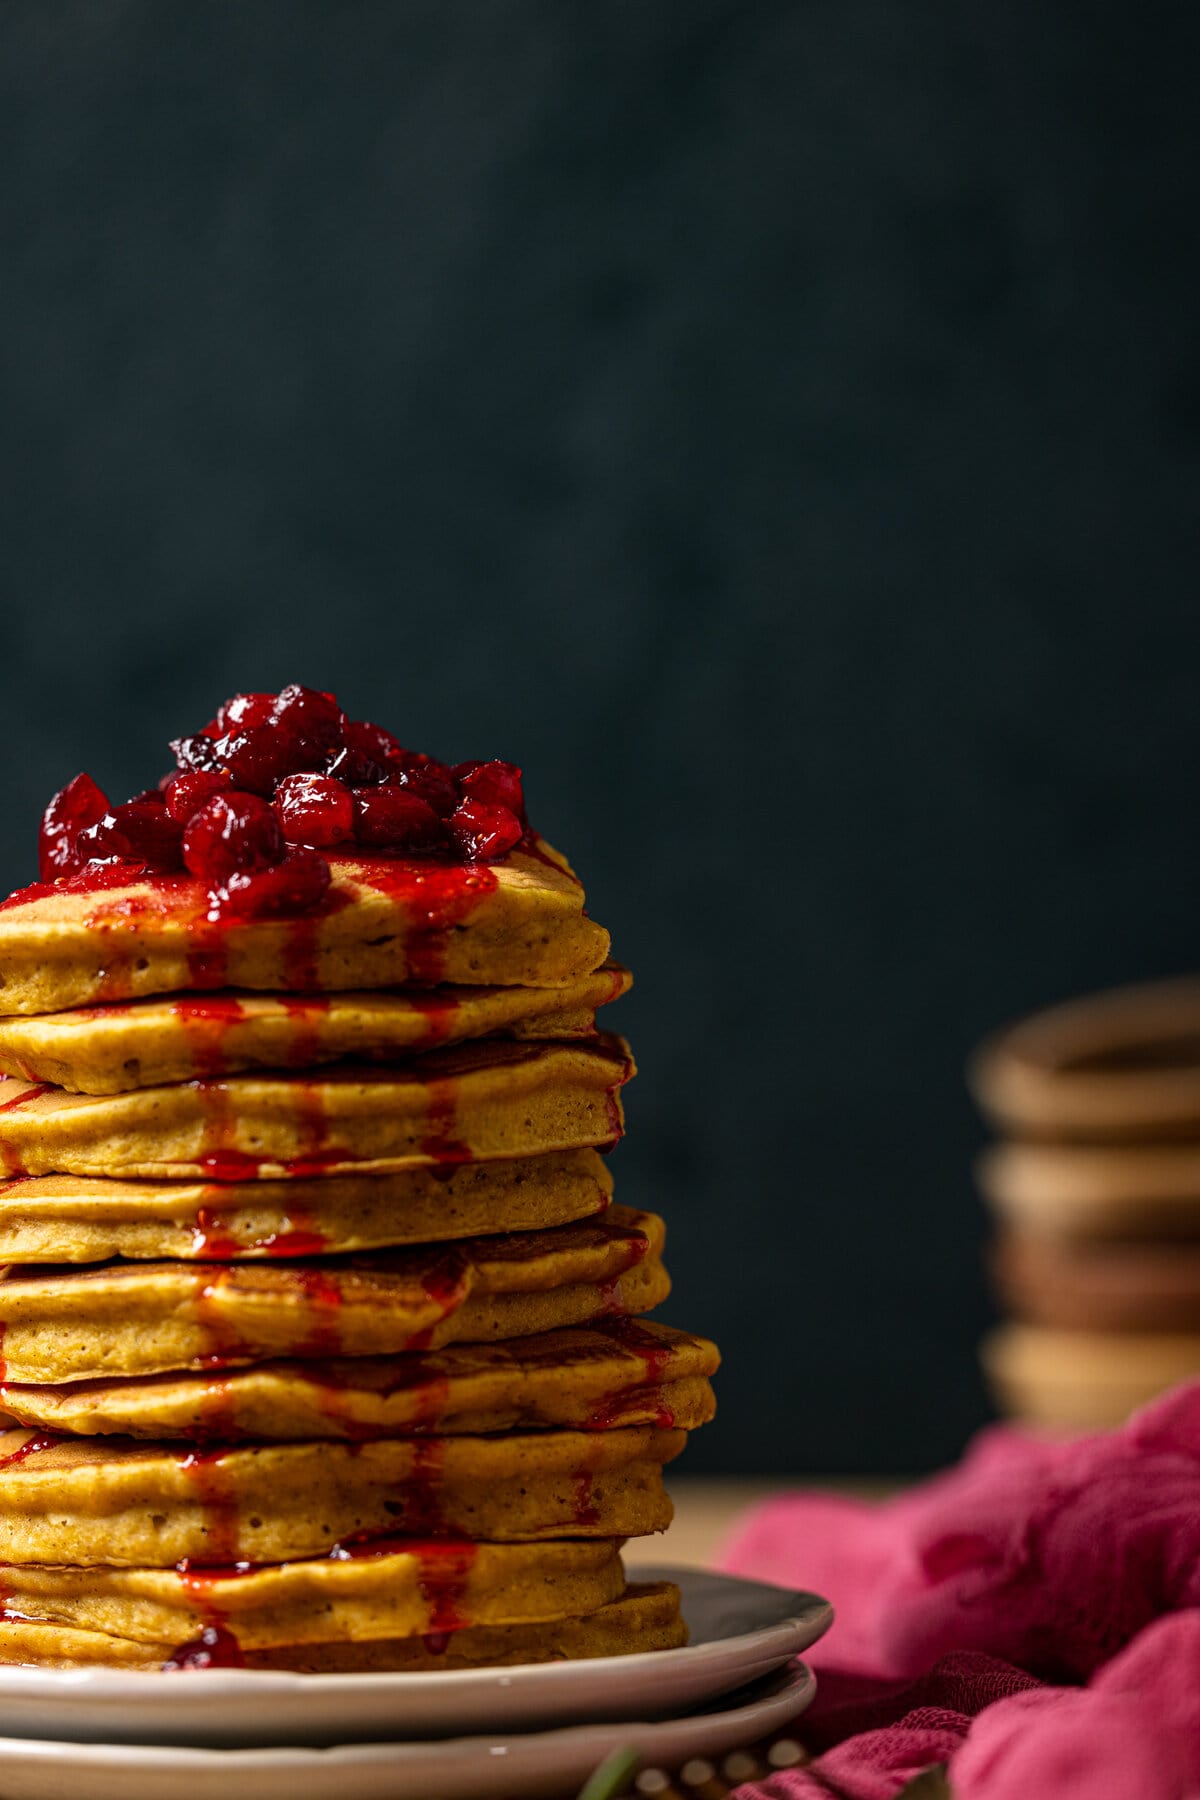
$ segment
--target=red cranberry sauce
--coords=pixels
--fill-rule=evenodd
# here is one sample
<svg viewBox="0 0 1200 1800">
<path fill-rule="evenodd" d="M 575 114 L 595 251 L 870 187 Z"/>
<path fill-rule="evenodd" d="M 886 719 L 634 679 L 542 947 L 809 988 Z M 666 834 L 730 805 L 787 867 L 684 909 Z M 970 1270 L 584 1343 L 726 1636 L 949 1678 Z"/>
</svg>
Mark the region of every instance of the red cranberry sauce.
<svg viewBox="0 0 1200 1800">
<path fill-rule="evenodd" d="M 153 788 L 115 807 L 88 774 L 79 774 L 52 799 L 43 816 L 39 842 L 40 878 L 46 891 L 111 871 L 117 883 L 189 873 L 208 887 L 211 919 L 294 917 L 317 909 L 330 885 L 327 851 L 356 848 L 458 864 L 496 861 L 530 836 L 519 767 L 500 760 L 447 765 L 407 748 L 381 726 L 347 718 L 333 695 L 293 684 L 276 694 L 246 693 L 228 700 L 204 729 L 172 742 L 177 766 Z M 25 889 L 20 901 L 41 897 L 34 889 Z"/>
</svg>

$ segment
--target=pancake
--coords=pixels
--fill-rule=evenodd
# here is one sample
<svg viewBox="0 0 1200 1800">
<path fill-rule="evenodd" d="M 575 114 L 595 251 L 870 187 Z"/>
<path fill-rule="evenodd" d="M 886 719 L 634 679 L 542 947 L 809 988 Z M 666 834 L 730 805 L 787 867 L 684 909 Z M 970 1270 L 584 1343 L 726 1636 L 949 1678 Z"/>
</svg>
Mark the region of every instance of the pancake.
<svg viewBox="0 0 1200 1800">
<path fill-rule="evenodd" d="M 1200 1333 L 1200 1244 L 1137 1242 L 1132 1243 L 1069 1241 L 1030 1232 L 1007 1231 L 992 1247 L 992 1272 L 1003 1299 L 1021 1319 L 1047 1326 L 1086 1331 L 1150 1331 Z"/>
<path fill-rule="evenodd" d="M 157 998 L 57 1013 L 0 1018 L 0 1069 L 23 1080 L 55 1084 L 73 1093 L 104 1094 L 259 1069 L 306 1068 L 342 1059 L 389 1059 L 438 1046 L 495 1035 L 542 1039 L 585 1036 L 595 1031 L 595 1010 L 629 990 L 629 972 L 610 963 L 559 988 L 491 987 L 349 992 L 298 997 L 258 994 L 191 995 L 175 1000 Z"/>
<path fill-rule="evenodd" d="M 53 1175 L 0 1182 L 0 1263 L 89 1263 L 119 1257 L 137 1260 L 279 1258 L 453 1240 L 475 1235 L 554 1227 L 602 1213 L 609 1204 L 613 1184 L 602 1156 L 586 1149 L 518 1159 L 410 1169 L 392 1174 L 210 1184 Z"/>
<path fill-rule="evenodd" d="M 215 1379 L 210 1375 L 160 1375 L 122 1381 L 76 1382 L 63 1386 L 0 1384 L 0 1405 L 21 1423 L 55 1432 L 220 1441 L 361 1438 L 414 1432 L 485 1433 L 533 1427 L 601 1429 L 647 1424 L 691 1430 L 711 1419 L 715 1409 L 710 1380 L 720 1361 L 714 1344 L 655 1323 L 615 1319 L 489 1345 L 458 1345 L 442 1351 L 389 1357 L 256 1364 Z"/>
<path fill-rule="evenodd" d="M 520 1043 L 492 1040 L 435 1051 L 397 1066 L 345 1065 L 308 1079 L 295 1074 L 248 1075 L 217 1081 L 194 1081 L 97 1098 L 7 1079 L 0 1086 L 0 1172 L 231 1179 L 362 1172 L 385 1173 L 414 1166 L 516 1156 L 615 1143 L 624 1129 L 618 1090 L 635 1070 L 623 1040 L 603 1035 L 585 1043 Z"/>
<path fill-rule="evenodd" d="M 680 1614 L 680 1593 L 672 1583 L 630 1584 L 620 1598 L 583 1615 L 528 1625 L 469 1626 L 449 1633 L 280 1647 L 248 1652 L 240 1659 L 246 1667 L 313 1673 L 436 1671 L 492 1665 L 500 1666 L 629 1654 L 679 1647 L 687 1643 L 687 1628 Z M 0 1663 L 65 1668 L 90 1665 L 153 1669 L 206 1664 L 205 1645 L 196 1655 L 170 1661 L 175 1647 L 58 1625 L 6 1620 L 0 1633 Z"/>
<path fill-rule="evenodd" d="M 407 982 L 539 987 L 568 982 L 599 967 L 608 953 L 608 934 L 584 914 L 582 888 L 560 855 L 540 840 L 494 863 L 446 864 L 433 859 L 328 854 L 333 880 L 321 908 L 295 919 L 209 919 L 205 884 L 187 875 L 113 886 L 108 871 L 23 890 L 0 905 L 0 1013 L 43 1013 L 154 994 L 229 987 L 273 991 L 333 991 L 396 986 Z"/>
<path fill-rule="evenodd" d="M 1200 1147 L 1182 1144 L 1141 1144 L 1104 1147 L 1013 1142 L 991 1148 L 980 1160 L 976 1172 L 986 1198 L 995 1211 L 1016 1225 L 1065 1236 L 1190 1239 L 1200 1241 Z"/>
<path fill-rule="evenodd" d="M 996 1124 L 1039 1138 L 1103 1142 L 1156 1138 L 1200 1139 L 1200 979 L 1185 978 L 1106 991 L 1049 1008 L 991 1037 L 977 1051 L 969 1068 L 970 1084 L 982 1108 Z"/>
<path fill-rule="evenodd" d="M 279 1263 L 113 1263 L 94 1268 L 9 1272 L 0 1280 L 3 1378 L 17 1382 L 56 1382 L 219 1366 L 287 1357 L 371 1356 L 522 1336 L 615 1314 L 645 1312 L 665 1298 L 670 1286 L 659 1260 L 666 1230 L 658 1216 L 615 1206 L 603 1220 L 358 1257 Z"/>
<path fill-rule="evenodd" d="M 410 1538 L 462 1536 L 504 1542 L 549 1538 L 627 1537 L 664 1530 L 672 1517 L 661 1468 L 684 1448 L 684 1431 L 641 1427 L 593 1432 L 551 1431 L 484 1436 L 392 1438 L 356 1444 L 312 1442 L 209 1449 L 90 1438 L 55 1439 L 19 1430 L 0 1434 L 0 1561 L 24 1564 L 172 1566 L 184 1559 L 199 1565 L 270 1562 L 325 1554 L 337 1543 L 394 1533 Z"/>
<path fill-rule="evenodd" d="M 450 1541 L 358 1547 L 341 1556 L 201 1574 L 162 1568 L 0 1567 L 0 1583 L 8 1610 L 24 1618 L 154 1643 L 186 1644 L 208 1626 L 223 1626 L 243 1649 L 410 1637 L 475 1625 L 532 1624 L 580 1614 L 619 1598 L 625 1587 L 617 1546 L 610 1541 L 504 1545 Z"/>
<path fill-rule="evenodd" d="M 1120 1425 L 1132 1412 L 1172 1386 L 1200 1375 L 1200 1333 L 1077 1331 L 1011 1323 L 995 1331 L 981 1346 L 985 1371 L 1004 1411 L 1028 1423 L 1057 1430 L 1106 1430 Z"/>
</svg>

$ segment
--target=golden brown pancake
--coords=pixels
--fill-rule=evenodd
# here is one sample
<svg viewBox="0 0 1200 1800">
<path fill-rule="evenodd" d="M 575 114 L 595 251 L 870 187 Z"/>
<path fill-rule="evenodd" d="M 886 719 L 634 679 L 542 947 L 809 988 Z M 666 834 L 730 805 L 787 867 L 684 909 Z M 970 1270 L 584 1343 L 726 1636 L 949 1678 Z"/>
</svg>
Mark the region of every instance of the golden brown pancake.
<svg viewBox="0 0 1200 1800">
<path fill-rule="evenodd" d="M 24 1564 L 172 1566 L 183 1559 L 208 1566 L 322 1555 L 337 1543 L 391 1532 L 409 1538 L 460 1536 L 505 1542 L 547 1538 L 624 1537 L 664 1530 L 672 1510 L 662 1485 L 662 1465 L 680 1453 L 687 1435 L 681 1430 L 639 1427 L 604 1431 L 541 1431 L 503 1435 L 393 1438 L 357 1444 L 314 1442 L 197 1450 L 186 1445 L 151 1445 L 113 1438 L 50 1439 L 21 1430 L 0 1433 L 0 1561 Z"/>
<path fill-rule="evenodd" d="M 653 1322 L 613 1319 L 500 1343 L 457 1345 L 441 1351 L 386 1357 L 262 1363 L 223 1375 L 172 1374 L 54 1386 L 0 1384 L 0 1405 L 22 1423 L 56 1432 L 130 1435 L 141 1439 L 242 1440 L 339 1439 L 418 1432 L 487 1433 L 534 1427 L 599 1429 L 648 1424 L 692 1430 L 712 1418 L 715 1408 L 710 1379 L 719 1363 L 713 1344 Z"/>
<path fill-rule="evenodd" d="M 93 1268 L 8 1271 L 0 1283 L 1 1350 L 7 1379 L 18 1382 L 57 1382 L 278 1359 L 385 1355 L 461 1342 L 492 1341 L 652 1308 L 670 1291 L 659 1259 L 666 1230 L 658 1216 L 614 1206 L 604 1218 L 543 1231 L 514 1233 L 359 1257 L 279 1263 L 112 1263 Z"/>
<path fill-rule="evenodd" d="M 991 1147 L 980 1160 L 976 1171 L 984 1194 L 993 1209 L 1016 1225 L 1069 1237 L 1200 1239 L 1200 1146 L 1186 1144 L 1062 1145 L 1017 1141 Z"/>
<path fill-rule="evenodd" d="M 472 987 L 349 992 L 295 996 L 227 992 L 141 1000 L 56 1013 L 0 1018 L 0 1070 L 27 1081 L 52 1083 L 72 1092 L 104 1094 L 263 1069 L 306 1068 L 344 1059 L 390 1060 L 440 1046 L 494 1035 L 542 1039 L 584 1037 L 594 1032 L 596 1009 L 627 992 L 632 980 L 626 970 L 609 963 L 558 988 Z"/>
<path fill-rule="evenodd" d="M 670 1583 L 630 1584 L 620 1598 L 583 1615 L 528 1625 L 483 1625 L 412 1637 L 287 1646 L 247 1652 L 242 1659 L 246 1667 L 313 1673 L 428 1671 L 625 1655 L 686 1645 L 688 1630 L 681 1616 L 679 1589 Z M 0 1637 L 0 1663 L 61 1667 L 96 1665 L 154 1669 L 188 1663 L 187 1655 L 170 1662 L 175 1645 L 153 1643 L 34 1621 L 6 1621 Z M 198 1658 L 205 1661 L 205 1646 L 201 1644 Z"/>
<path fill-rule="evenodd" d="M 1001 1295 L 1016 1316 L 1041 1325 L 1083 1331 L 1149 1331 L 1200 1333 L 1200 1244 L 1139 1242 L 1069 1241 L 1039 1233 L 1009 1230 L 1001 1235 L 992 1247 L 992 1271 Z"/>
<path fill-rule="evenodd" d="M 411 1169 L 391 1174 L 230 1183 L 174 1182 L 56 1175 L 0 1181 L 0 1263 L 88 1263 L 119 1257 L 136 1260 L 280 1258 L 454 1240 L 474 1235 L 546 1228 L 590 1217 L 607 1209 L 613 1184 L 603 1157 L 586 1149 L 515 1159 Z"/>
<path fill-rule="evenodd" d="M 396 1066 L 345 1065 L 308 1079 L 295 1074 L 253 1075 L 140 1089 L 119 1095 L 85 1096 L 8 1079 L 0 1083 L 0 1169 L 10 1173 L 231 1179 L 348 1173 L 385 1173 L 415 1166 L 535 1154 L 617 1142 L 624 1127 L 618 1091 L 634 1070 L 623 1040 L 605 1036 L 584 1042 L 519 1043 L 491 1040 L 435 1051 Z"/>
<path fill-rule="evenodd" d="M 537 987 L 569 982 L 599 967 L 608 952 L 608 934 L 583 913 L 583 890 L 559 854 L 540 841 L 534 853 L 519 849 L 495 864 L 448 865 L 429 859 L 328 855 L 334 879 L 321 910 L 293 919 L 209 921 L 206 886 L 191 877 L 162 877 L 111 888 L 92 878 L 25 890 L 0 906 L 0 1013 L 43 1013 L 154 994 L 227 987 L 287 992 L 438 983 Z"/>
<path fill-rule="evenodd" d="M 1102 1430 L 1118 1426 L 1135 1410 L 1172 1386 L 1200 1375 L 1200 1333 L 1079 1331 L 1013 1323 L 994 1331 L 982 1346 L 983 1366 L 1004 1411 L 1030 1424 L 1061 1430 Z"/>
<path fill-rule="evenodd" d="M 1054 1140 L 1105 1143 L 1143 1139 L 1200 1139 L 1200 979 L 1190 977 L 1099 992 L 1044 1010 L 992 1036 L 976 1052 L 969 1071 L 975 1097 L 994 1122 L 1028 1136 Z"/>
<path fill-rule="evenodd" d="M 347 1555 L 203 1573 L 161 1568 L 2 1567 L 0 1573 L 7 1608 L 24 1618 L 159 1644 L 182 1644 L 218 1622 L 244 1649 L 409 1637 L 475 1625 L 531 1624 L 580 1614 L 619 1598 L 625 1587 L 617 1544 L 602 1540 L 503 1545 L 450 1540 L 354 1547 Z"/>
</svg>

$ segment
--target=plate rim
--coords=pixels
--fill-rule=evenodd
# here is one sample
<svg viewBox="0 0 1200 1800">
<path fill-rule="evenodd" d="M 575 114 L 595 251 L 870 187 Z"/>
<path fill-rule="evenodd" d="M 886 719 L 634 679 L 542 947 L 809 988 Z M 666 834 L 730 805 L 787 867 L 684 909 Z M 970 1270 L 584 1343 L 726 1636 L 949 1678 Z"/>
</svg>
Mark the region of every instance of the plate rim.
<svg viewBox="0 0 1200 1800">
<path fill-rule="evenodd" d="M 307 1773 L 323 1767 L 373 1766 L 400 1759 L 410 1763 L 425 1763 L 445 1754 L 495 1756 L 510 1746 L 571 1747 L 593 1735 L 629 1731 L 655 1733 L 710 1718 L 735 1725 L 745 1714 L 751 1725 L 764 1704 L 791 1696 L 799 1700 L 791 1716 L 798 1716 L 814 1698 L 818 1682 L 810 1666 L 797 1656 L 717 1700 L 716 1704 L 698 1713 L 658 1720 L 637 1718 L 556 1725 L 540 1730 L 465 1734 L 441 1739 L 351 1741 L 327 1746 L 293 1745 L 234 1747 L 123 1743 L 0 1736 L 0 1779 L 5 1758 L 24 1755 L 37 1762 L 61 1757 L 98 1759 L 102 1765 L 134 1764 L 133 1772 L 151 1772 L 164 1757 L 171 1762 L 165 1773 L 244 1772 L 251 1777 L 256 1768 L 271 1768 L 278 1773 Z M 722 1704 L 728 1698 L 739 1701 L 734 1707 Z"/>
</svg>

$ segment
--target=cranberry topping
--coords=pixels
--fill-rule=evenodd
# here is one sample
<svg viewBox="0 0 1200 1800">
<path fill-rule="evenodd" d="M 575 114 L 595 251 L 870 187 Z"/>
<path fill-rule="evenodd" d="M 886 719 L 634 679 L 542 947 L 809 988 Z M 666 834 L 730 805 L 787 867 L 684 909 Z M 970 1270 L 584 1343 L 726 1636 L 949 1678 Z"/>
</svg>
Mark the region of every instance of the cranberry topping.
<svg viewBox="0 0 1200 1800">
<path fill-rule="evenodd" d="M 445 840 L 441 821 L 432 807 L 415 793 L 389 784 L 353 790 L 354 836 L 363 845 L 416 851 L 431 851 L 441 846 Z"/>
<path fill-rule="evenodd" d="M 276 789 L 274 803 L 285 837 L 289 842 L 317 847 L 332 847 L 353 837 L 355 809 L 350 791 L 341 781 L 326 775 L 310 774 L 294 774 L 283 780 Z"/>
<path fill-rule="evenodd" d="M 288 916 L 318 908 L 332 879 L 323 851 L 350 844 L 404 858 L 435 858 L 449 864 L 496 861 L 523 842 L 530 856 L 540 852 L 525 815 L 521 769 L 500 759 L 447 764 L 406 748 L 384 727 L 344 716 L 334 695 L 292 683 L 277 695 L 247 691 L 228 700 L 203 730 L 172 741 L 177 766 L 156 785 L 114 808 L 90 776 L 80 774 L 49 802 L 42 823 L 38 849 L 42 882 L 60 885 L 89 881 L 115 887 L 138 874 L 172 875 L 184 868 L 209 886 L 209 919 Z"/>
<path fill-rule="evenodd" d="M 505 806 L 488 804 L 473 799 L 463 802 L 449 818 L 448 827 L 453 842 L 467 859 L 493 860 L 507 853 L 520 841 L 523 831 L 520 819 Z"/>
<path fill-rule="evenodd" d="M 285 853 L 283 835 L 274 809 L 264 800 L 252 794 L 231 792 L 214 796 L 193 815 L 183 835 L 183 857 L 189 871 L 216 886 L 225 883 L 234 874 L 269 867 L 279 862 Z"/>
<path fill-rule="evenodd" d="M 519 818 L 524 817 L 524 802 L 522 784 L 522 771 L 516 765 L 500 760 L 493 760 L 488 762 L 459 764 L 454 771 L 464 798 L 471 801 L 478 801 L 488 805 L 505 807 Z"/>
<path fill-rule="evenodd" d="M 321 902 L 331 882 L 331 873 L 328 863 L 314 849 L 294 848 L 275 866 L 233 873 L 213 900 L 213 915 L 246 918 L 285 917 L 309 911 Z"/>
<path fill-rule="evenodd" d="M 236 786 L 267 797 L 271 796 L 277 782 L 296 767 L 293 742 L 271 725 L 249 727 L 207 742 L 218 765 L 228 770 Z"/>
<path fill-rule="evenodd" d="M 102 819 L 109 811 L 108 799 L 88 774 L 80 773 L 52 798 L 43 815 L 39 844 L 40 875 L 43 881 L 52 881 L 58 876 L 76 874 L 83 866 L 87 856 L 77 852 L 76 841 L 79 833 Z"/>
<path fill-rule="evenodd" d="M 215 739 L 235 731 L 271 723 L 277 697 L 268 693 L 252 692 L 237 695 L 225 702 L 210 725 L 205 728 L 205 735 Z"/>
<path fill-rule="evenodd" d="M 231 774 L 226 770 L 182 770 L 168 777 L 162 791 L 168 812 L 180 825 L 185 825 L 199 808 L 217 793 L 227 790 L 233 785 Z"/>
</svg>

